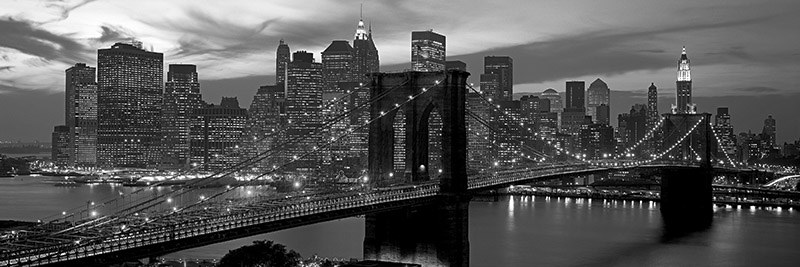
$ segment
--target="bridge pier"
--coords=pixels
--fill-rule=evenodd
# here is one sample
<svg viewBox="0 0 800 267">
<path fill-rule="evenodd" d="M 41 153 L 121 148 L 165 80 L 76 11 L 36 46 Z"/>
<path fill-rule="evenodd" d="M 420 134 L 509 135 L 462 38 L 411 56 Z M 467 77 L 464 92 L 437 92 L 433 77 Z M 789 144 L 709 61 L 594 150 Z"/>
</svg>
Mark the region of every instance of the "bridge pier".
<svg viewBox="0 0 800 267">
<path fill-rule="evenodd" d="M 364 244 L 364 260 L 372 260 L 420 264 L 425 267 L 432 266 L 450 266 L 465 267 L 469 265 L 468 213 L 469 196 L 442 196 L 441 200 L 434 204 L 426 206 L 366 215 L 366 228 Z"/>
<path fill-rule="evenodd" d="M 663 220 L 665 230 L 668 235 L 675 234 L 679 235 L 685 233 L 706 229 L 711 226 L 713 215 L 713 198 L 712 186 L 713 170 L 704 168 L 699 169 L 683 168 L 678 168 L 674 169 L 664 169 L 661 184 L 661 197 L 660 208 Z"/>
</svg>

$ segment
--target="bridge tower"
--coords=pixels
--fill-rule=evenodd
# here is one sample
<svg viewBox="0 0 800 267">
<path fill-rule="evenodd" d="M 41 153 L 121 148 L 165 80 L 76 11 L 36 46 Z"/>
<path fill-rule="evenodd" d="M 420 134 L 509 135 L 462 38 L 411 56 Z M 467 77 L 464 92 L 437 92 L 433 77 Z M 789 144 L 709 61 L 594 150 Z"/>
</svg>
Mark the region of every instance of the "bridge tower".
<svg viewBox="0 0 800 267">
<path fill-rule="evenodd" d="M 678 167 L 666 168 L 662 170 L 661 202 L 660 207 L 665 229 L 668 235 L 685 233 L 708 228 L 711 224 L 713 216 L 713 201 L 712 182 L 714 175 L 712 156 L 716 149 L 711 124 L 711 114 L 666 114 L 663 143 L 665 152 L 674 144 L 679 143 L 667 157 L 680 161 L 700 161 L 701 168 L 691 167 Z"/>
<path fill-rule="evenodd" d="M 440 187 L 440 194 L 434 204 L 366 215 L 364 250 L 364 259 L 419 264 L 426 266 L 469 266 L 468 214 L 469 196 L 467 192 L 466 162 L 467 158 L 467 140 L 465 120 L 466 82 L 469 72 L 455 70 L 434 72 L 372 73 L 371 98 L 382 97 L 370 106 L 371 118 L 378 118 L 370 124 L 368 147 L 368 177 L 371 183 L 378 186 L 405 185 L 429 181 L 438 176 Z M 429 169 L 429 117 L 434 108 L 442 117 L 442 144 L 441 171 Z M 404 173 L 394 173 L 395 139 L 400 137 L 394 134 L 393 123 L 398 112 L 404 112 L 406 130 L 404 137 L 405 157 Z M 419 96 L 399 110 L 394 110 L 379 118 L 381 114 L 417 95 Z"/>
</svg>

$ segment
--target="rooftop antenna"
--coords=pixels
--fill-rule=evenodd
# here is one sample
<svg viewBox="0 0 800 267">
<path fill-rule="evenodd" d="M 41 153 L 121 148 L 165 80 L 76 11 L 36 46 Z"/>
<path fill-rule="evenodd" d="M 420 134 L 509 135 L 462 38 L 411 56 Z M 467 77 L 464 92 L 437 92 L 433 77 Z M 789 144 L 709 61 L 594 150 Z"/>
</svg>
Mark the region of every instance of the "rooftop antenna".
<svg viewBox="0 0 800 267">
<path fill-rule="evenodd" d="M 360 19 L 364 20 L 363 19 L 363 3 L 361 3 L 360 6 Z"/>
</svg>

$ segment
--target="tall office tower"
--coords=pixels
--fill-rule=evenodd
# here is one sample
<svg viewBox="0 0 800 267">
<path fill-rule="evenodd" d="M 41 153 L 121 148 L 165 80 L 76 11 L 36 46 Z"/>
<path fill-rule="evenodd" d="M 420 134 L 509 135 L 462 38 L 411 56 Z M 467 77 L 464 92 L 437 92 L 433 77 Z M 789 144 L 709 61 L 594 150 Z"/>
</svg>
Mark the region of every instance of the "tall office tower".
<svg viewBox="0 0 800 267">
<path fill-rule="evenodd" d="M 657 87 L 652 82 L 648 89 L 647 114 L 647 123 L 649 128 L 653 128 L 657 125 L 660 120 L 660 117 L 658 111 L 658 96 Z"/>
<path fill-rule="evenodd" d="M 285 108 L 286 100 L 284 87 L 280 84 L 276 85 L 271 85 L 261 86 L 258 90 L 251 103 L 248 114 L 247 134 L 248 142 L 247 152 L 250 156 L 254 156 L 264 153 L 279 144 L 280 140 L 284 140 L 286 123 L 285 114 Z M 262 171 L 267 170 L 274 165 L 279 165 L 283 163 L 278 156 L 271 156 L 266 159 L 256 163 L 254 166 Z"/>
<path fill-rule="evenodd" d="M 462 61 L 457 60 L 455 61 L 446 61 L 446 70 L 458 70 L 467 71 L 467 65 L 466 63 Z"/>
<path fill-rule="evenodd" d="M 97 157 L 98 165 L 120 167 L 154 167 L 160 162 L 161 120 L 163 97 L 163 54 L 144 50 L 140 44 L 136 46 L 123 43 L 115 43 L 111 48 L 98 50 L 98 106 Z"/>
<path fill-rule="evenodd" d="M 498 92 L 500 84 L 499 76 L 495 74 L 480 74 L 480 91 L 486 96 L 493 101 L 499 101 L 499 97 L 496 93 Z"/>
<path fill-rule="evenodd" d="M 643 104 L 634 104 L 630 110 L 630 113 L 623 113 L 618 116 L 618 132 L 621 142 L 619 145 L 626 149 L 633 146 L 644 137 L 648 129 L 647 124 L 647 107 Z M 632 152 L 638 156 L 645 156 L 641 152 L 645 149 L 640 145 Z"/>
<path fill-rule="evenodd" d="M 580 145 L 582 153 L 586 155 L 586 159 L 592 159 L 596 160 L 609 158 L 614 156 L 615 151 L 614 130 L 611 126 L 606 124 L 594 123 L 583 127 L 580 131 L 579 135 Z"/>
<path fill-rule="evenodd" d="M 370 73 L 380 72 L 379 58 L 378 51 L 374 43 L 371 26 L 366 30 L 363 20 L 359 20 L 353 42 L 353 50 L 354 60 L 352 73 L 354 76 L 355 81 L 364 82 L 369 80 L 367 76 Z"/>
<path fill-rule="evenodd" d="M 716 116 L 715 114 L 714 130 L 717 136 L 717 140 L 721 143 L 718 146 L 720 152 L 726 154 L 730 157 L 735 157 L 736 153 L 736 144 L 735 140 L 734 129 L 730 121 L 731 117 L 730 116 L 728 107 L 718 107 Z M 720 159 L 727 159 L 724 156 Z"/>
<path fill-rule="evenodd" d="M 566 81 L 566 98 L 564 110 L 568 109 L 585 111 L 585 85 L 584 81 Z"/>
<path fill-rule="evenodd" d="M 692 82 L 690 72 L 691 72 L 690 65 L 690 61 L 687 56 L 685 47 L 684 45 L 681 56 L 678 62 L 677 78 L 676 85 L 677 91 L 676 100 L 676 104 L 673 108 L 673 113 L 678 114 L 692 114 L 696 113 L 696 107 L 692 102 Z"/>
<path fill-rule="evenodd" d="M 493 74 L 497 75 L 499 86 L 496 92 L 488 92 L 499 100 L 508 101 L 512 100 L 513 94 L 513 61 L 511 57 L 505 56 L 486 56 L 484 59 L 484 74 Z"/>
<path fill-rule="evenodd" d="M 547 99 L 540 98 L 537 96 L 529 95 L 525 95 L 520 98 L 520 110 L 521 118 L 522 122 L 526 124 L 526 128 L 530 128 L 532 132 L 533 130 L 538 128 L 539 119 L 541 113 L 549 113 L 550 109 L 550 101 Z M 523 131 L 524 133 L 528 133 L 527 131 Z"/>
<path fill-rule="evenodd" d="M 164 91 L 162 117 L 162 132 L 163 136 L 162 145 L 162 156 L 161 163 L 164 168 L 184 168 L 189 167 L 189 127 L 193 110 L 202 108 L 202 98 L 200 90 L 200 85 L 195 65 L 185 64 L 170 64 L 168 67 L 167 80 L 165 84 Z"/>
<path fill-rule="evenodd" d="M 776 120 L 771 116 L 773 115 L 768 115 L 768 118 L 765 119 L 763 128 L 762 133 L 766 138 L 764 138 L 769 148 L 774 148 L 776 143 Z"/>
<path fill-rule="evenodd" d="M 516 152 L 520 151 L 523 145 L 522 138 L 522 127 L 519 123 L 520 119 L 520 109 L 521 111 L 520 101 L 502 101 L 497 102 L 500 107 L 500 112 L 502 112 L 506 115 L 496 115 L 498 134 L 492 135 L 497 145 L 499 146 L 497 160 L 500 165 L 505 166 L 513 165 L 520 161 Z"/>
<path fill-rule="evenodd" d="M 492 107 L 484 101 L 482 96 L 478 93 L 471 90 L 467 92 L 467 99 L 466 108 L 477 117 L 482 119 L 481 121 L 471 116 L 467 116 L 467 122 L 468 146 L 467 150 L 468 156 L 468 168 L 475 170 L 479 170 L 491 166 L 493 155 L 493 148 L 490 137 L 492 136 L 490 127 L 492 123 L 487 121 L 490 117 Z"/>
<path fill-rule="evenodd" d="M 340 88 L 337 87 L 340 82 L 345 82 L 354 81 L 353 68 L 353 60 L 354 56 L 353 49 L 347 41 L 339 40 L 334 40 L 322 53 L 322 61 L 324 86 L 323 93 L 340 93 L 344 91 Z"/>
<path fill-rule="evenodd" d="M 276 84 L 279 85 L 285 86 L 286 73 L 287 67 L 291 60 L 290 57 L 290 49 L 287 43 L 285 43 L 283 39 L 281 39 L 277 48 L 276 57 Z"/>
<path fill-rule="evenodd" d="M 610 106 L 609 106 L 605 104 L 601 104 L 595 108 L 597 112 L 597 116 L 595 120 L 599 123 L 601 124 L 610 125 Z"/>
<path fill-rule="evenodd" d="M 245 136 L 244 132 L 247 119 L 247 110 L 239 106 L 238 100 L 234 97 L 223 97 L 219 105 L 210 104 L 203 108 L 193 110 L 190 126 L 190 161 L 193 166 L 199 165 L 203 171 L 218 171 L 233 165 L 241 160 L 241 150 L 237 148 L 242 142 Z"/>
<path fill-rule="evenodd" d="M 286 92 L 287 103 L 286 108 L 288 122 L 287 129 L 287 139 L 299 141 L 290 145 L 288 157 L 293 158 L 298 157 L 316 147 L 320 139 L 320 134 L 316 129 L 321 126 L 322 121 L 321 114 L 323 89 L 322 64 L 314 61 L 313 54 L 305 51 L 298 51 L 293 54 L 293 60 L 287 69 Z M 298 171 L 304 172 L 316 170 L 319 166 L 320 157 L 317 153 L 298 160 L 294 165 Z"/>
<path fill-rule="evenodd" d="M 593 122 L 607 125 L 611 124 L 609 120 L 610 114 L 599 114 L 598 109 L 599 105 L 605 105 L 610 108 L 610 90 L 605 82 L 599 78 L 591 83 L 587 91 L 587 107 L 586 114 L 592 117 Z M 604 120 L 599 120 L 600 116 L 604 118 Z M 610 110 L 603 110 L 603 112 L 610 111 Z"/>
<path fill-rule="evenodd" d="M 411 52 L 412 70 L 417 71 L 426 71 L 428 72 L 446 70 L 446 37 L 430 30 L 427 31 L 416 31 L 412 32 L 411 47 Z"/>
<path fill-rule="evenodd" d="M 97 121 L 97 84 L 95 81 L 95 68 L 90 67 L 83 63 L 77 63 L 65 71 L 66 77 L 66 113 L 65 125 L 69 128 L 68 151 L 69 158 L 67 164 L 81 166 L 92 166 L 96 163 Z"/>
<path fill-rule="evenodd" d="M 65 125 L 58 125 L 60 126 L 55 126 L 51 136 L 51 146 L 51 158 L 53 163 L 57 166 L 65 166 L 69 165 L 69 158 L 70 160 L 69 151 L 69 141 L 70 137 L 69 128 Z"/>
<path fill-rule="evenodd" d="M 562 100 L 560 95 L 556 90 L 552 88 L 548 88 L 548 89 L 542 92 L 540 96 L 542 98 L 550 100 L 550 112 L 561 113 L 563 110 Z"/>
</svg>

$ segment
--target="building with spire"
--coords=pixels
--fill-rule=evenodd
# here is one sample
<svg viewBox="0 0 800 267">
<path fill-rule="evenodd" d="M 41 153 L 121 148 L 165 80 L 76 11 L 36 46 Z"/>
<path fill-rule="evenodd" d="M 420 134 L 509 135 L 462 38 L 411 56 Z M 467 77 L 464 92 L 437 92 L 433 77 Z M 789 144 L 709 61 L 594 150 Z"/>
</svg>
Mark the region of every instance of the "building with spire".
<svg viewBox="0 0 800 267">
<path fill-rule="evenodd" d="M 426 71 L 430 72 L 435 71 L 441 71 L 446 69 L 446 36 L 436 33 L 432 29 L 427 31 L 413 31 L 411 38 L 411 52 L 412 70 L 417 71 Z"/>
<path fill-rule="evenodd" d="M 606 107 L 610 107 L 610 90 L 607 84 L 599 78 L 591 83 L 587 91 L 587 106 L 586 115 L 591 116 L 593 121 L 593 122 L 608 125 L 610 124 L 610 114 L 605 113 L 606 112 L 610 113 L 610 109 L 606 108 L 598 108 L 602 105 L 605 105 Z M 605 114 L 598 114 L 598 110 L 599 110 Z"/>
<path fill-rule="evenodd" d="M 678 64 L 676 87 L 677 88 L 676 95 L 676 103 L 672 109 L 674 114 L 692 114 L 696 113 L 696 107 L 692 100 L 692 84 L 690 64 L 690 60 L 688 59 L 685 46 L 684 45 Z"/>
<path fill-rule="evenodd" d="M 368 80 L 366 76 L 370 73 L 378 72 L 380 71 L 378 51 L 373 40 L 371 24 L 367 30 L 362 18 L 358 23 L 353 42 L 353 57 L 352 74 L 355 81 L 360 82 L 366 81 Z"/>
<path fill-rule="evenodd" d="M 283 39 L 281 39 L 277 48 L 276 57 L 276 84 L 281 86 L 285 86 L 286 75 L 286 71 L 287 67 L 291 60 L 290 57 L 290 49 L 287 43 L 285 43 Z"/>
</svg>

